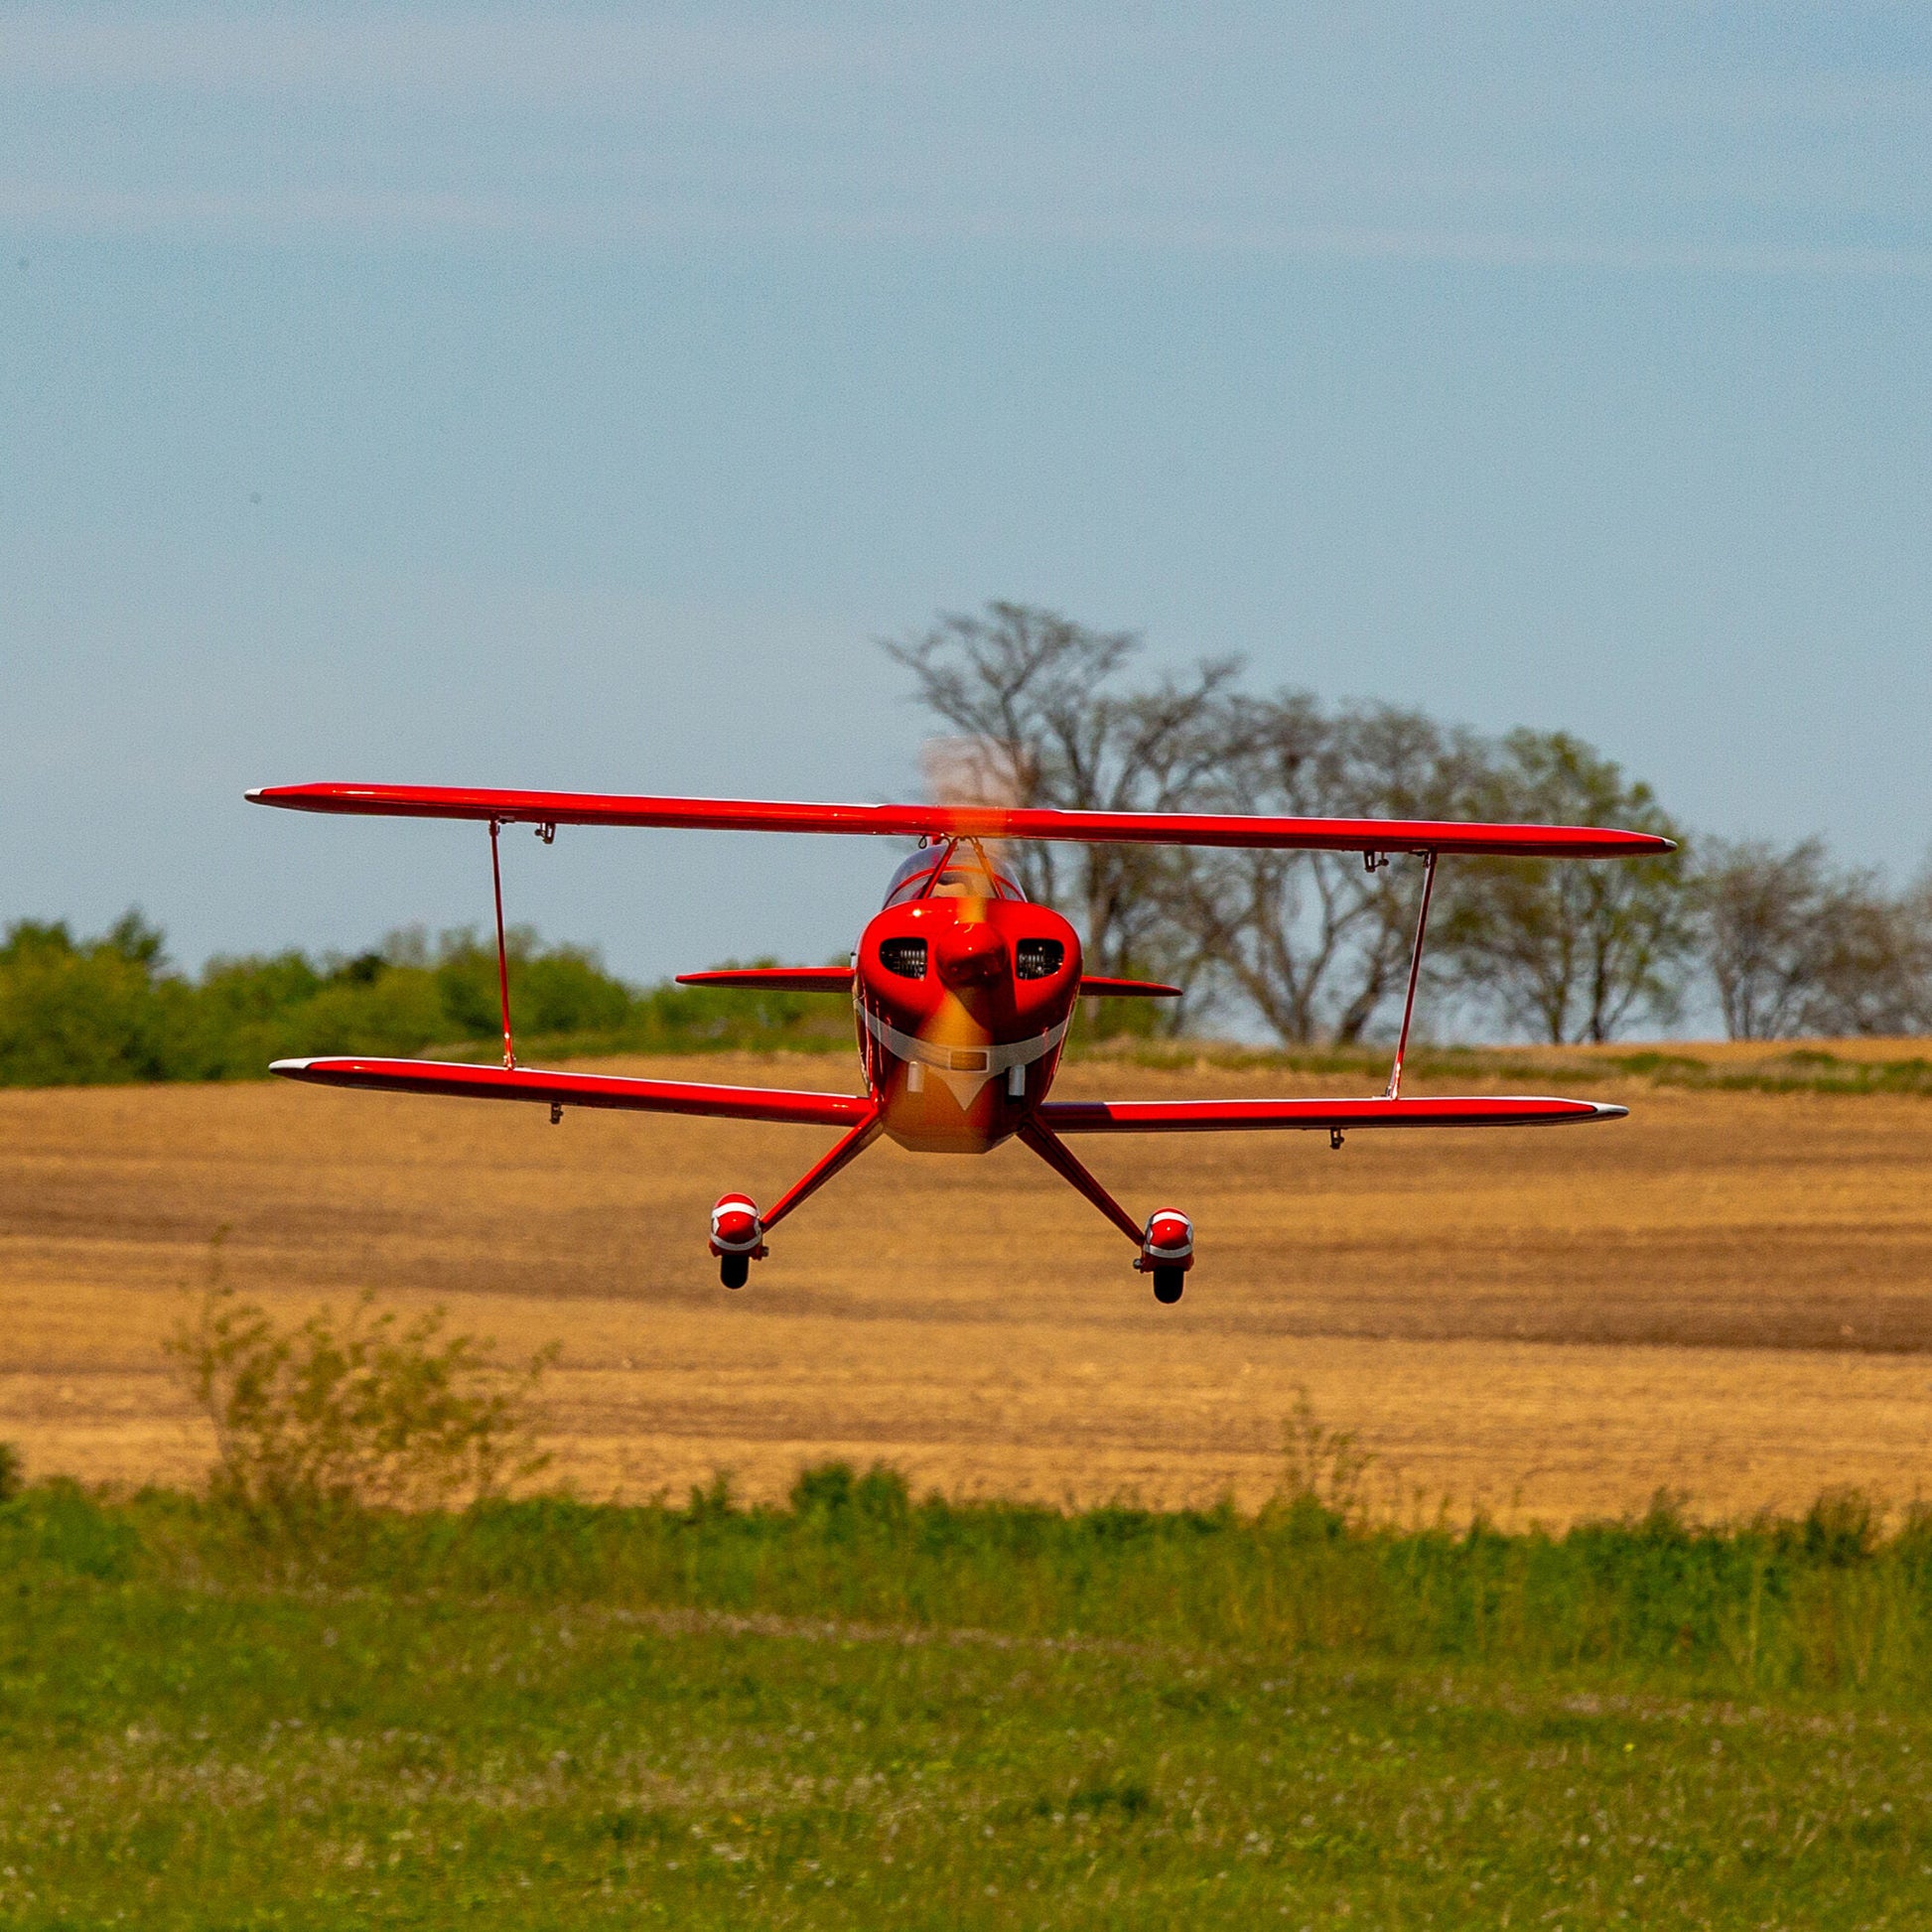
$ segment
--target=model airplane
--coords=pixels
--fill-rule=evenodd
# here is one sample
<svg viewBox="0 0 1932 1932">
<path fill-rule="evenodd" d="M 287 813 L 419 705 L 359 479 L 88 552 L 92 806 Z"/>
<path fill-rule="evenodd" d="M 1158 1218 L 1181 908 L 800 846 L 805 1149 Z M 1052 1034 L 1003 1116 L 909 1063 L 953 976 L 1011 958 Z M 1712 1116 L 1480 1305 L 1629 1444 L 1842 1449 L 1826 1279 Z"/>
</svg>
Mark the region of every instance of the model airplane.
<svg viewBox="0 0 1932 1932">
<path fill-rule="evenodd" d="M 1143 1224 L 1118 1203 L 1065 1145 L 1068 1134 L 1290 1129 L 1327 1131 L 1335 1148 L 1352 1128 L 1545 1125 L 1620 1118 L 1625 1108 L 1545 1096 L 1402 1097 L 1401 1084 L 1437 861 L 1445 853 L 1595 860 L 1670 852 L 1668 839 L 1613 829 L 1422 821 L 1118 813 L 936 805 L 834 805 L 425 787 L 312 784 L 249 791 L 252 802 L 315 812 L 474 820 L 489 826 L 503 1031 L 502 1066 L 355 1057 L 277 1060 L 272 1071 L 297 1080 L 381 1091 L 509 1099 L 548 1104 L 553 1124 L 567 1105 L 818 1125 L 841 1130 L 840 1140 L 766 1212 L 745 1193 L 726 1193 L 711 1212 L 710 1245 L 726 1288 L 742 1288 L 773 1228 L 884 1134 L 917 1152 L 981 1153 L 1016 1137 L 1079 1191 L 1129 1240 L 1159 1302 L 1177 1302 L 1194 1258 L 1194 1227 L 1180 1210 L 1160 1208 Z M 883 910 L 867 924 L 848 967 L 760 968 L 682 975 L 682 984 L 837 993 L 852 999 L 866 1092 L 855 1095 L 700 1084 L 538 1069 L 517 1064 L 512 1035 L 497 843 L 502 826 L 527 822 L 547 844 L 563 824 L 913 836 L 921 845 L 893 875 Z M 1423 885 L 1401 1030 L 1386 1090 L 1375 1098 L 1055 1102 L 1048 1097 L 1078 996 L 1175 997 L 1177 987 L 1085 975 L 1077 932 L 1062 915 L 1028 900 L 988 848 L 995 841 L 1031 839 L 1361 852 L 1371 871 L 1399 852 L 1424 857 Z"/>
</svg>

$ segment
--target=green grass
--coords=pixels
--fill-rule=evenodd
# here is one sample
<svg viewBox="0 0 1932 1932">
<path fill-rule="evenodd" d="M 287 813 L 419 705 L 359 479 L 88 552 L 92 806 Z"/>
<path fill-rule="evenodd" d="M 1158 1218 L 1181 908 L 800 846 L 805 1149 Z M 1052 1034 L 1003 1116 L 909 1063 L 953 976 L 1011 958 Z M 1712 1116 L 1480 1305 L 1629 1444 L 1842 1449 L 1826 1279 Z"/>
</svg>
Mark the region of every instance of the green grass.
<svg viewBox="0 0 1932 1932">
<path fill-rule="evenodd" d="M 492 1925 L 1134 1926 L 1331 1922 L 1347 1907 L 1369 1924 L 1916 1924 L 1932 1902 L 1925 1782 L 1932 1725 L 1696 1701 L 1617 1698 L 1458 1671 L 1057 1646 L 673 1624 L 601 1606 L 530 1610 L 479 1601 L 402 1606 L 361 1596 L 236 1598 L 77 1587 L 16 1603 L 6 1621 L 0 1908 L 15 1925 Z"/>
<path fill-rule="evenodd" d="M 1932 1915 L 1931 1574 L 1916 1524 L 1887 1539 L 1843 1497 L 1800 1522 L 1701 1532 L 1671 1513 L 1553 1538 L 1348 1525 L 1307 1496 L 1257 1516 L 911 1505 L 894 1477 L 817 1471 L 783 1510 L 739 1510 L 717 1489 L 681 1508 L 619 1509 L 546 1499 L 449 1516 L 341 1518 L 290 1538 L 165 1493 L 108 1504 L 53 1484 L 0 1507 L 0 1922 L 10 1926 L 1000 1926 L 1667 1924 L 1759 1926 L 1923 1925 Z"/>
</svg>

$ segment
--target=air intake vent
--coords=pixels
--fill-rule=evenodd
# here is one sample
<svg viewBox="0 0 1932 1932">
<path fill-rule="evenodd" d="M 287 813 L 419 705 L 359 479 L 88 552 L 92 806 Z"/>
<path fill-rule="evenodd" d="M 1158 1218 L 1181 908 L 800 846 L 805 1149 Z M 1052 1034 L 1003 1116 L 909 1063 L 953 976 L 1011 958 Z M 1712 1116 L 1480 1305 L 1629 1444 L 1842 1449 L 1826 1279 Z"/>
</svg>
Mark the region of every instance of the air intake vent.
<svg viewBox="0 0 1932 1932">
<path fill-rule="evenodd" d="M 1024 939 L 1016 946 L 1016 975 L 1019 979 L 1028 980 L 1049 977 L 1059 971 L 1064 962 L 1065 950 L 1062 942 L 1050 939 Z"/>
<path fill-rule="evenodd" d="M 927 942 L 921 938 L 890 938 L 881 942 L 879 953 L 881 963 L 887 971 L 909 980 L 918 980 L 925 976 L 927 965 Z"/>
</svg>

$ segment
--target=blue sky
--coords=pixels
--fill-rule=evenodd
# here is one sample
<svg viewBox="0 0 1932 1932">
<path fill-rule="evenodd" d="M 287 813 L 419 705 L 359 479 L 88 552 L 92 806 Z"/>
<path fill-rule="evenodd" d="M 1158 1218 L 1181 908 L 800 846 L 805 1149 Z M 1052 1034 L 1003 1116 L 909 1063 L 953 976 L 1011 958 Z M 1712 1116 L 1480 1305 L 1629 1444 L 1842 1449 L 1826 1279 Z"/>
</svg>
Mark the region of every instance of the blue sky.
<svg viewBox="0 0 1932 1932">
<path fill-rule="evenodd" d="M 66 915 L 92 929 L 139 899 L 192 964 L 213 949 L 362 944 L 397 922 L 481 919 L 487 853 L 476 828 L 331 823 L 246 809 L 244 785 L 327 776 L 866 798 L 911 791 L 920 722 L 872 639 L 1003 596 L 1147 633 L 1151 661 L 1237 650 L 1260 682 L 1412 702 L 1483 727 L 1567 726 L 1599 743 L 1700 828 L 1831 841 L 1903 876 L 1932 839 L 1932 15 L 1910 8 L 738 7 L 573 11 L 0 9 L 0 800 L 11 834 L 0 915 Z M 509 852 L 511 909 L 642 976 L 759 951 L 821 959 L 849 943 L 891 861 L 866 845 L 587 832 Z"/>
</svg>

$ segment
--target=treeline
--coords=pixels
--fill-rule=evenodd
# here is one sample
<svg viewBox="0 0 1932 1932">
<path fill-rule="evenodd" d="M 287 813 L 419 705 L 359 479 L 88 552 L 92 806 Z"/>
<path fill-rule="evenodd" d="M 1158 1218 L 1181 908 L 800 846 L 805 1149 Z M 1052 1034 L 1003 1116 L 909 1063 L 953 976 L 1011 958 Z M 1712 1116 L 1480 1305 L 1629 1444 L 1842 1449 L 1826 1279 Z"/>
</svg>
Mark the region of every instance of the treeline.
<svg viewBox="0 0 1932 1932">
<path fill-rule="evenodd" d="M 393 934 L 378 950 L 318 960 L 300 952 L 211 960 L 195 976 L 170 969 L 163 933 L 132 910 L 103 936 L 76 939 L 65 923 L 15 922 L 0 945 L 0 1085 L 25 1086 L 256 1077 L 277 1057 L 341 1052 L 409 1055 L 437 1049 L 469 1058 L 501 1038 L 495 947 L 468 929 L 443 933 L 433 944 L 420 929 Z M 805 995 L 719 993 L 674 985 L 634 988 L 608 972 L 594 949 L 543 944 L 521 927 L 508 934 L 511 994 L 519 1043 L 540 1050 L 676 1052 L 784 1046 L 809 1049 L 848 1042 L 851 1017 L 843 1004 Z"/>
<path fill-rule="evenodd" d="M 1897 893 L 1872 871 L 1837 865 L 1817 838 L 1786 848 L 1696 836 L 1643 783 L 1573 734 L 1522 730 L 1491 738 L 1387 704 L 1325 704 L 1306 691 L 1252 692 L 1236 659 L 1206 659 L 1187 672 L 1137 677 L 1138 637 L 1092 630 L 1048 611 L 999 602 L 885 648 L 914 675 L 919 701 L 950 736 L 932 745 L 927 779 L 936 795 L 969 801 L 1083 809 L 1440 818 L 1615 825 L 1674 838 L 1682 849 L 1669 859 L 1585 863 L 1455 860 L 1439 869 L 1428 969 L 1433 1025 L 1560 1042 L 1594 1041 L 1711 1013 L 1739 1039 L 1932 1033 L 1932 871 Z M 1392 1029 L 1400 1009 L 1418 905 L 1421 861 L 1405 856 L 1370 872 L 1359 855 L 1026 845 L 1009 854 L 1029 891 L 1076 919 L 1096 971 L 1160 976 L 1189 989 L 1178 1010 L 1122 1017 L 1183 1029 L 1246 1010 L 1288 1044 L 1351 1043 Z"/>
<path fill-rule="evenodd" d="M 1137 676 L 1140 641 L 1026 606 L 999 603 L 885 647 L 913 674 L 918 699 L 947 734 L 928 744 L 928 789 L 957 800 L 1087 809 L 1614 824 L 1676 839 L 1671 858 L 1589 863 L 1456 859 L 1439 869 L 1427 966 L 1427 1033 L 1576 1042 L 1712 1018 L 1742 1039 L 1932 1034 L 1932 871 L 1896 892 L 1874 871 L 1838 865 L 1818 838 L 1787 847 L 1694 835 L 1642 781 L 1572 734 L 1524 730 L 1489 738 L 1401 707 L 1247 689 L 1236 659 L 1205 660 L 1184 673 Z M 193 976 L 168 966 L 162 933 L 133 911 L 102 936 L 77 939 L 65 923 L 16 921 L 0 944 L 0 1086 L 251 1077 L 277 1056 L 336 1052 L 480 1054 L 499 1037 L 495 952 L 474 931 L 402 932 L 358 956 L 214 958 Z M 1370 871 L 1358 855 L 1026 843 L 1005 855 L 1031 896 L 1062 908 L 1081 928 L 1091 970 L 1180 983 L 1181 1002 L 1105 1002 L 1089 1034 L 1270 1030 L 1285 1046 L 1353 1046 L 1390 1034 L 1398 1020 L 1417 913 L 1421 861 L 1403 854 Z M 838 1047 L 851 1037 L 844 1005 L 821 998 L 629 985 L 608 972 L 595 950 L 509 935 L 517 1036 L 535 1053 Z"/>
</svg>

